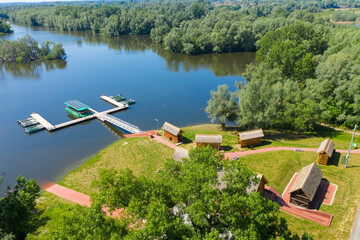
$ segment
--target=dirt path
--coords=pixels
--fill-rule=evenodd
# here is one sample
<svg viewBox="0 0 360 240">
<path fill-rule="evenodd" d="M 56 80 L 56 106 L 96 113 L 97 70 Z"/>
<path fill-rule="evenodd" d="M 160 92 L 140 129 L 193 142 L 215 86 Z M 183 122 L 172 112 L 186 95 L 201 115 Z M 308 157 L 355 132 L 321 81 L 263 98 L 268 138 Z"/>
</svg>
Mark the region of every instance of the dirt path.
<svg viewBox="0 0 360 240">
<path fill-rule="evenodd" d="M 340 128 L 333 127 L 329 125 L 322 123 L 320 123 L 320 125 L 333 129 L 339 131 L 351 134 L 353 134 L 353 131 L 340 129 Z M 360 132 L 355 132 L 355 135 L 359 136 L 360 134 Z"/>
</svg>

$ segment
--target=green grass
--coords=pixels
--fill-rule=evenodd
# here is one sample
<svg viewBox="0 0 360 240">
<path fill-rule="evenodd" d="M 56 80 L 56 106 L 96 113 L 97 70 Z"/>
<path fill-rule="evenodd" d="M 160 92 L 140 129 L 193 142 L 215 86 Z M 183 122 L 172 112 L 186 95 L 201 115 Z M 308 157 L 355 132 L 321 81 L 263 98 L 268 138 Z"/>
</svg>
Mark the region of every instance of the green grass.
<svg viewBox="0 0 360 240">
<path fill-rule="evenodd" d="M 262 145 L 254 148 L 256 149 L 270 146 L 275 147 L 279 146 L 300 147 L 318 148 L 321 142 L 327 138 L 330 138 L 334 141 L 336 149 L 348 149 L 351 139 L 351 134 L 346 133 L 322 126 L 317 126 L 314 132 L 309 132 L 301 134 L 289 132 L 284 132 L 265 130 L 264 133 L 265 137 L 263 138 Z M 229 127 L 222 131 L 220 125 L 210 124 L 206 124 L 204 125 L 200 125 L 183 128 L 184 132 L 184 143 L 182 147 L 189 149 L 196 146 L 194 141 L 195 141 L 195 134 L 221 134 L 223 137 L 223 141 L 222 145 L 225 151 L 239 151 L 237 144 L 237 138 L 236 134 L 240 131 L 244 131 L 245 130 L 234 127 Z M 354 142 L 360 144 L 360 138 L 356 137 Z M 247 151 L 247 148 L 243 149 Z"/>
<path fill-rule="evenodd" d="M 340 158 L 340 153 L 330 160 L 330 165 L 325 166 L 319 165 L 319 167 L 323 173 L 323 177 L 330 182 L 338 185 L 338 189 L 335 196 L 333 204 L 330 206 L 324 204 L 320 206 L 320 210 L 334 215 L 330 228 L 319 225 L 305 219 L 300 218 L 281 212 L 281 216 L 287 220 L 291 231 L 301 234 L 305 231 L 313 235 L 315 239 L 348 239 L 353 225 L 360 200 L 360 191 L 359 193 L 360 183 L 358 179 L 360 171 L 360 155 L 352 154 L 349 163 L 349 168 L 345 169 L 341 166 L 337 166 L 338 159 Z M 301 168 L 316 161 L 316 153 L 310 152 L 277 151 L 244 156 L 238 159 L 251 169 L 257 172 L 264 174 L 265 178 L 269 181 L 269 185 L 276 189 L 278 192 L 282 193 L 295 172 L 299 172 Z"/>
<path fill-rule="evenodd" d="M 162 167 L 167 158 L 171 158 L 174 150 L 152 139 L 144 138 L 132 138 L 128 139 L 119 140 L 101 151 L 95 156 L 73 171 L 66 175 L 64 179 L 59 182 L 59 184 L 86 194 L 90 194 L 97 190 L 91 187 L 91 182 L 98 177 L 98 170 L 102 168 L 105 169 L 111 169 L 113 168 L 117 170 L 127 168 L 131 169 L 136 176 L 142 175 L 148 177 L 152 177 L 156 170 Z"/>
</svg>

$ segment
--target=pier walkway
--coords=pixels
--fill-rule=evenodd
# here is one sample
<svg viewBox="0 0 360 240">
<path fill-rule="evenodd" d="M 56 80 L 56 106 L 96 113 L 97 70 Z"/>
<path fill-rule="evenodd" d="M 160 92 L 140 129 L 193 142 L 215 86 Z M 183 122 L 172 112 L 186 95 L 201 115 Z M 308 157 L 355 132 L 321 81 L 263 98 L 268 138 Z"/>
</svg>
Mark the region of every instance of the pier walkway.
<svg viewBox="0 0 360 240">
<path fill-rule="evenodd" d="M 31 113 L 31 117 L 32 117 L 43 126 L 49 131 L 51 131 L 51 130 L 53 127 L 53 125 L 51 124 L 37 113 L 33 113 L 32 115 Z"/>
<path fill-rule="evenodd" d="M 136 126 L 125 121 L 110 115 L 104 112 L 99 113 L 95 114 L 97 118 L 104 122 L 104 121 L 108 122 L 125 130 L 131 133 L 136 134 L 143 132 Z"/>
<path fill-rule="evenodd" d="M 118 102 L 107 96 L 104 96 L 104 95 L 100 97 L 101 99 L 114 105 L 115 106 L 121 107 L 124 106 L 128 107 L 128 104 L 127 103 L 119 102 Z"/>
</svg>

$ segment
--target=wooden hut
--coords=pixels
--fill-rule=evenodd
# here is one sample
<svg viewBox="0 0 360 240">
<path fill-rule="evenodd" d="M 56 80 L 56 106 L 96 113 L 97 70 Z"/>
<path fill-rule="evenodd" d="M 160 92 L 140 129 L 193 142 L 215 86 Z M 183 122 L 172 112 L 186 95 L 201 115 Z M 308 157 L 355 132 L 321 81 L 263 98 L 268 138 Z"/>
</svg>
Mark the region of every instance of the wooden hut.
<svg viewBox="0 0 360 240">
<path fill-rule="evenodd" d="M 262 140 L 262 137 L 264 137 L 264 134 L 262 129 L 256 129 L 258 130 L 254 130 L 248 131 L 240 132 L 237 134 L 238 138 L 238 144 L 239 144 L 241 148 L 244 147 L 246 147 L 260 145 Z"/>
<path fill-rule="evenodd" d="M 174 141 L 174 142 L 178 143 L 183 141 L 183 135 L 182 137 L 183 131 L 181 129 L 167 122 L 165 122 L 162 128 L 164 131 L 164 136 L 170 140 L 170 141 Z"/>
<path fill-rule="evenodd" d="M 328 160 L 332 155 L 334 151 L 335 146 L 334 142 L 330 139 L 327 139 L 322 142 L 321 143 L 317 152 L 318 154 L 318 158 L 317 162 L 318 164 L 327 165 Z"/>
<path fill-rule="evenodd" d="M 301 169 L 301 170 L 293 184 L 289 192 L 291 194 L 290 199 L 290 203 L 301 207 L 308 208 L 315 195 L 318 188 L 320 184 L 323 174 L 316 164 L 313 163 L 309 165 Z"/>
<path fill-rule="evenodd" d="M 252 192 L 258 192 L 263 193 L 264 189 L 265 186 L 268 182 L 265 177 L 261 174 L 257 173 L 256 179 L 257 177 L 259 180 L 259 181 L 255 183 L 253 181 L 246 189 L 247 193 L 249 194 Z M 226 181 L 223 180 L 223 178 L 225 174 L 225 170 L 221 170 L 217 172 L 218 176 L 218 185 L 215 187 L 221 191 L 225 188 L 226 188 Z"/>
<path fill-rule="evenodd" d="M 195 141 L 197 145 L 197 147 L 205 146 L 205 147 L 209 145 L 213 148 L 216 149 L 220 150 L 221 145 L 222 141 L 222 135 L 204 135 L 196 134 L 195 139 Z"/>
<path fill-rule="evenodd" d="M 182 162 L 182 159 L 186 158 L 187 159 L 189 158 L 189 154 L 188 150 L 185 149 L 180 147 L 177 147 L 174 152 L 173 156 L 172 156 L 175 161 L 179 161 Z"/>
</svg>

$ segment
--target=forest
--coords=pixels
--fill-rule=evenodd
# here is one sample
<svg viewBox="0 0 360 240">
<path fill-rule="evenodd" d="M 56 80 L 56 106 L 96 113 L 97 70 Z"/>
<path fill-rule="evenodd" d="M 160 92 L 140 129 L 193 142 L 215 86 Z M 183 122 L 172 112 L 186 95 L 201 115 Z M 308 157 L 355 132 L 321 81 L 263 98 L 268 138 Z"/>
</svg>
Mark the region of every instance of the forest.
<svg viewBox="0 0 360 240">
<path fill-rule="evenodd" d="M 216 6 L 208 1 L 197 1 L 103 2 L 89 3 L 4 5 L 1 10 L 1 16 L 13 23 L 34 26 L 43 26 L 65 31 L 84 31 L 88 30 L 100 35 L 113 37 L 123 35 L 150 35 L 153 42 L 162 44 L 165 49 L 173 53 L 195 54 L 255 51 L 260 64 L 248 66 L 244 82 L 237 83 L 238 90 L 234 93 L 227 93 L 226 87 L 219 86 L 219 96 L 231 95 L 227 101 L 221 98 L 221 105 L 216 100 L 210 101 L 207 111 L 213 121 L 219 120 L 223 125 L 227 121 L 236 121 L 237 125 L 250 129 L 255 127 L 289 129 L 301 132 L 313 129 L 315 123 L 322 122 L 350 127 L 360 122 L 359 69 L 359 28 L 351 25 L 337 24 L 331 23 L 331 18 L 339 20 L 354 20 L 354 14 L 348 11 L 335 11 L 334 16 L 318 15 L 325 11 L 336 8 L 359 7 L 359 1 L 274 1 L 246 2 L 242 4 Z"/>
<path fill-rule="evenodd" d="M 34 61 L 39 59 L 44 60 L 50 60 L 59 59 L 63 60 L 66 59 L 66 54 L 64 49 L 61 43 L 56 43 L 49 41 L 44 41 L 39 48 L 38 41 L 34 39 L 29 35 L 26 35 L 21 38 L 17 40 L 11 41 L 5 40 L 3 38 L 0 42 L 0 61 L 7 62 L 15 62 L 20 63 Z"/>
</svg>

